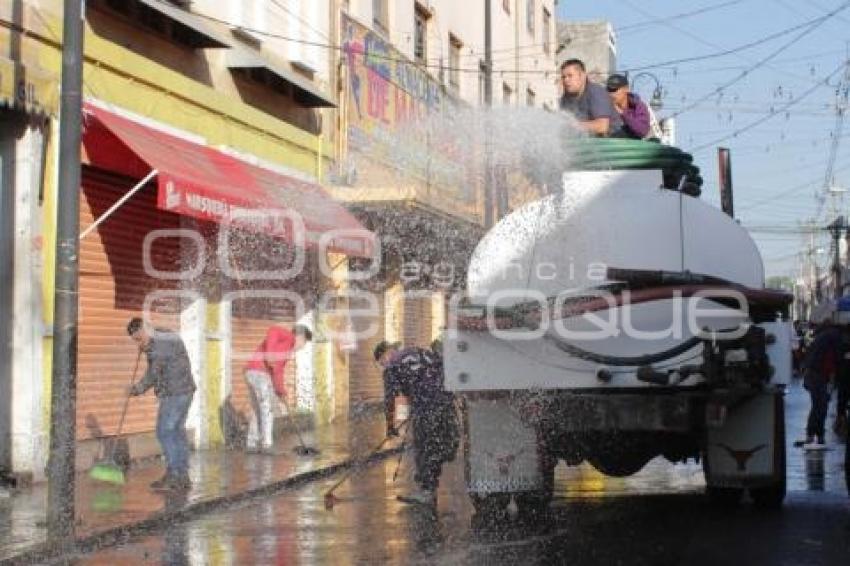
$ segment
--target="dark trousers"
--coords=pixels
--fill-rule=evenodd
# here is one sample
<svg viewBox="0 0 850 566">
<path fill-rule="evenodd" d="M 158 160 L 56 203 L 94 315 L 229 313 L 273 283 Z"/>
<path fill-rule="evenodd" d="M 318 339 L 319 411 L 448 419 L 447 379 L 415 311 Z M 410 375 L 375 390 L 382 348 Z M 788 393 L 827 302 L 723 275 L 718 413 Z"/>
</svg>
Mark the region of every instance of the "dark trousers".
<svg viewBox="0 0 850 566">
<path fill-rule="evenodd" d="M 809 413 L 806 431 L 807 436 L 812 437 L 816 437 L 820 441 L 825 441 L 825 427 L 827 416 L 829 397 L 826 381 L 819 379 L 812 379 L 807 385 L 811 400 L 811 408 Z"/>
<path fill-rule="evenodd" d="M 844 413 L 848 423 L 846 428 L 845 441 L 845 478 L 848 494 L 850 496 L 850 406 L 844 404 Z M 840 405 L 838 410 L 842 410 Z"/>
<path fill-rule="evenodd" d="M 429 411 L 421 411 L 414 409 L 412 417 L 412 426 L 415 470 L 414 479 L 424 490 L 435 490 L 438 486 L 443 464 L 454 459 L 458 444 L 458 432 L 455 414 L 452 405 L 429 407 Z"/>
</svg>

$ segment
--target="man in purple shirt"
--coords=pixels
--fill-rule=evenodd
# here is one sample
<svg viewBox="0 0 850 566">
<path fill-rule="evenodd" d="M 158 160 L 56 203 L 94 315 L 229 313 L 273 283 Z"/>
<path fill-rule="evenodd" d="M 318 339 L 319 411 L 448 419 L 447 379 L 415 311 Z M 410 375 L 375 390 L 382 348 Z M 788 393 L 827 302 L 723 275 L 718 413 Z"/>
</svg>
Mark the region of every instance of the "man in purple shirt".
<svg viewBox="0 0 850 566">
<path fill-rule="evenodd" d="M 615 110 L 621 119 L 621 126 L 619 130 L 610 132 L 612 137 L 622 137 L 636 139 L 645 139 L 650 131 L 650 113 L 646 104 L 641 100 L 637 94 L 630 92 L 627 78 L 620 74 L 613 74 L 607 79 L 606 86 Z"/>
</svg>

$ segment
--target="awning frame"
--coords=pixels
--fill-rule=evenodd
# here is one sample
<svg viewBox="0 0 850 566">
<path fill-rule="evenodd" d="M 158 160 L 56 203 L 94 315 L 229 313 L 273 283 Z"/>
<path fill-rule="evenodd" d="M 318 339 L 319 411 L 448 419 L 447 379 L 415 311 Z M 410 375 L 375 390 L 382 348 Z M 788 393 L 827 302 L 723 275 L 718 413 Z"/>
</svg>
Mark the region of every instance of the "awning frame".
<svg viewBox="0 0 850 566">
<path fill-rule="evenodd" d="M 79 240 L 82 240 L 104 222 L 124 204 L 138 192 L 160 172 L 156 169 L 153 170 L 124 195 L 80 234 Z"/>
</svg>

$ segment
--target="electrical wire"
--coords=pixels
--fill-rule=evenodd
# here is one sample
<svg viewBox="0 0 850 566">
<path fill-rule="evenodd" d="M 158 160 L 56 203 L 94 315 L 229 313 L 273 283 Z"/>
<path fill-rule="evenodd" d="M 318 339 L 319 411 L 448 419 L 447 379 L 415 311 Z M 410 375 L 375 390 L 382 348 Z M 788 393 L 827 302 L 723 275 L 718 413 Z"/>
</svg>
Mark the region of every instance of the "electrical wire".
<svg viewBox="0 0 850 566">
<path fill-rule="evenodd" d="M 765 57 L 761 59 L 748 69 L 742 72 L 736 77 L 731 80 L 726 82 L 673 114 L 669 117 L 674 118 L 694 108 L 706 100 L 721 93 L 727 88 L 745 78 L 750 74 L 763 66 L 780 54 L 813 32 L 842 10 L 850 7 L 850 2 L 845 2 L 841 7 L 828 14 L 815 23 L 810 25 L 800 33 Z"/>
<path fill-rule="evenodd" d="M 828 75 L 798 97 L 790 101 L 773 112 L 740 128 L 729 134 L 715 139 L 710 142 L 702 144 L 689 150 L 692 154 L 711 147 L 726 140 L 737 137 L 782 114 L 787 110 L 806 98 L 817 90 L 823 83 L 827 82 L 845 67 L 845 61 Z M 845 5 L 850 6 L 850 2 Z"/>
<path fill-rule="evenodd" d="M 661 67 L 702 61 L 710 59 L 717 58 L 744 51 L 761 45 L 799 30 L 828 20 L 834 15 L 850 6 L 850 2 L 844 2 L 839 8 L 828 14 L 782 30 L 748 43 L 732 48 L 713 53 L 690 57 L 669 60 L 653 64 L 632 67 L 622 70 L 624 71 L 633 72 Z"/>
<path fill-rule="evenodd" d="M 675 20 L 685 19 L 734 5 L 741 4 L 744 0 L 731 0 L 703 7 L 693 11 L 636 23 L 623 26 L 617 28 L 619 34 L 644 27 L 668 23 Z"/>
</svg>

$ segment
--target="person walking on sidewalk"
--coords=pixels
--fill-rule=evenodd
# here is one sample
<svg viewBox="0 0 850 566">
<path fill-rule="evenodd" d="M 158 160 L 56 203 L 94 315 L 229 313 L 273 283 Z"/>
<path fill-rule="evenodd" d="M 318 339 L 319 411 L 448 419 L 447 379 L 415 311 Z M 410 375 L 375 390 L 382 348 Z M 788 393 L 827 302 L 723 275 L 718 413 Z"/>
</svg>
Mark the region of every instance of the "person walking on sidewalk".
<svg viewBox="0 0 850 566">
<path fill-rule="evenodd" d="M 282 398 L 286 395 L 284 372 L 287 363 L 299 349 L 312 339 L 312 332 L 303 325 L 296 325 L 293 331 L 275 325 L 268 329 L 265 337 L 251 358 L 245 369 L 245 378 L 249 386 L 251 397 L 253 413 L 250 421 L 246 447 L 249 452 L 271 452 L 274 441 L 273 429 L 276 401 L 275 397 Z"/>
<path fill-rule="evenodd" d="M 152 329 L 137 316 L 129 321 L 126 331 L 146 355 L 147 367 L 145 375 L 130 387 L 129 395 L 140 396 L 152 387 L 159 403 L 157 416 L 156 435 L 166 461 L 166 475 L 150 484 L 153 489 L 187 489 L 192 486 L 188 472 L 189 446 L 186 436 L 185 425 L 196 387 L 192 375 L 191 363 L 184 343 L 179 335 L 166 329 Z"/>
<path fill-rule="evenodd" d="M 395 416 L 395 397 L 405 394 L 410 400 L 410 418 L 413 437 L 415 472 L 414 479 L 418 485 L 417 491 L 398 498 L 403 502 L 430 505 L 436 504 L 436 493 L 443 464 L 454 459 L 459 443 L 459 429 L 452 394 L 445 390 L 443 382 L 443 363 L 439 353 L 421 348 L 400 348 L 399 344 L 383 341 L 377 345 L 374 351 L 374 358 L 384 369 L 385 410 L 387 422 L 387 436 L 399 435 L 394 426 Z"/>
<path fill-rule="evenodd" d="M 848 425 L 850 421 L 850 327 L 846 326 L 842 328 L 841 354 L 839 358 L 838 369 L 836 375 L 837 403 L 835 424 L 834 428 L 836 435 L 843 439 L 845 444 L 845 479 L 848 495 L 850 497 L 850 431 Z"/>
<path fill-rule="evenodd" d="M 808 418 L 806 432 L 806 439 L 803 445 L 805 449 L 821 450 L 825 448 L 825 429 L 830 395 L 829 390 L 829 384 L 834 379 L 838 365 L 839 352 L 841 348 L 841 332 L 837 326 L 827 323 L 817 334 L 803 364 L 804 370 L 804 386 L 811 396 L 811 408 Z"/>
</svg>

